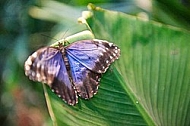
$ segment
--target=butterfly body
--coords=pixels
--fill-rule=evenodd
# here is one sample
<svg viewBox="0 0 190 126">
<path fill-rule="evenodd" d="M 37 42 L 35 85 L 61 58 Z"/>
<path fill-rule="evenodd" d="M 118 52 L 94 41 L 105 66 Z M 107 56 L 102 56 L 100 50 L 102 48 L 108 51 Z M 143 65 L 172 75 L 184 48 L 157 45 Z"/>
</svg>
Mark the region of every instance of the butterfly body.
<svg viewBox="0 0 190 126">
<path fill-rule="evenodd" d="M 53 92 L 61 98 L 70 105 L 75 105 L 78 101 L 78 94 L 82 98 L 87 99 L 91 98 L 95 94 L 96 94 L 98 89 L 100 78 L 102 73 L 105 73 L 110 64 L 116 59 L 120 56 L 120 49 L 113 44 L 106 41 L 100 40 L 81 40 L 83 41 L 78 41 L 71 44 L 65 47 L 61 45 L 58 47 L 45 47 L 40 49 L 35 52 L 26 60 L 25 65 L 25 73 L 31 80 L 40 82 L 45 83 L 50 86 Z"/>
</svg>

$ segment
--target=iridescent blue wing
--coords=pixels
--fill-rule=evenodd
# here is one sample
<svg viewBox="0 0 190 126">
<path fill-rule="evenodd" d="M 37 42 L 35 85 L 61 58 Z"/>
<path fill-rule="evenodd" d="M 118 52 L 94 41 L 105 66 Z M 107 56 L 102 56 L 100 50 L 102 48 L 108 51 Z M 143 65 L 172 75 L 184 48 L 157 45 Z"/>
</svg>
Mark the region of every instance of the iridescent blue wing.
<svg viewBox="0 0 190 126">
<path fill-rule="evenodd" d="M 76 60 L 70 56 L 67 55 L 68 59 L 69 57 L 70 67 L 71 69 L 72 79 L 78 94 L 81 98 L 88 99 L 92 97 L 93 97 L 93 95 L 97 93 L 98 88 L 101 75 L 102 74 L 96 73 L 90 70 L 84 66 Z"/>
<path fill-rule="evenodd" d="M 106 41 L 100 40 L 81 40 L 83 41 L 78 41 L 69 45 L 66 48 L 65 46 L 66 53 L 84 66 L 93 71 L 97 73 L 105 73 L 110 64 L 116 60 L 120 55 L 120 49 L 115 45 Z"/>
<path fill-rule="evenodd" d="M 45 83 L 51 87 L 52 91 L 56 94 L 66 102 L 71 105 L 75 105 L 77 102 L 77 96 L 75 91 L 69 78 L 62 56 L 62 54 L 59 49 L 51 47 L 47 47 L 39 49 L 35 52 L 26 60 L 25 65 L 25 73 L 31 80 L 40 82 Z"/>
<path fill-rule="evenodd" d="M 71 69 L 72 76 L 73 82 L 78 93 L 82 98 L 88 99 L 90 98 L 97 92 L 100 79 L 101 75 L 101 73 L 104 73 L 112 62 L 114 62 L 120 55 L 120 49 L 112 43 L 106 42 L 108 41 L 98 40 L 83 40 L 71 44 L 65 48 L 66 52 L 66 56 L 68 57 Z"/>
</svg>

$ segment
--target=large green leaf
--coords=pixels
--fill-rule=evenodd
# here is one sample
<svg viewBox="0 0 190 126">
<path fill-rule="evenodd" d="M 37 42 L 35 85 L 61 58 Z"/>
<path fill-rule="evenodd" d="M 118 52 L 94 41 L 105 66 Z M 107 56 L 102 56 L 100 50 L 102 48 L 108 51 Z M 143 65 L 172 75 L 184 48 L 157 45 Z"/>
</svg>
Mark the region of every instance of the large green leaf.
<svg viewBox="0 0 190 126">
<path fill-rule="evenodd" d="M 51 116 L 54 122 L 54 125 L 82 125 L 80 126 L 89 125 L 165 125 L 190 125 L 190 99 L 189 95 L 190 89 L 190 51 L 189 53 L 190 45 L 189 41 L 190 39 L 190 33 L 182 29 L 175 28 L 148 21 L 144 21 L 140 19 L 122 13 L 105 10 L 90 5 L 92 11 L 84 12 L 81 21 L 83 22 L 87 21 L 87 24 L 94 34 L 96 38 L 109 40 L 109 41 L 113 42 L 119 46 L 121 50 L 121 56 L 102 77 L 98 93 L 91 100 L 84 100 L 79 98 L 79 103 L 75 106 L 70 106 L 64 103 L 49 90 L 46 97 L 48 102 L 49 110 Z"/>
<path fill-rule="evenodd" d="M 96 38 L 100 37 L 115 42 L 120 46 L 121 50 L 121 55 L 120 59 L 116 64 L 119 71 L 126 83 L 126 90 L 129 89 L 128 92 L 135 96 L 133 100 L 138 100 L 138 103 L 142 105 L 144 109 L 148 114 L 149 117 L 158 125 L 185 125 L 189 124 L 189 103 L 190 99 L 189 94 L 190 89 L 189 82 L 190 68 L 189 59 L 190 57 L 189 52 L 190 44 L 188 40 L 190 39 L 190 33 L 177 28 L 167 27 L 160 24 L 151 22 L 143 21 L 138 19 L 121 13 L 102 10 L 103 9 L 91 8 L 94 9 L 93 13 L 93 17 L 88 18 L 88 22 Z"/>
</svg>

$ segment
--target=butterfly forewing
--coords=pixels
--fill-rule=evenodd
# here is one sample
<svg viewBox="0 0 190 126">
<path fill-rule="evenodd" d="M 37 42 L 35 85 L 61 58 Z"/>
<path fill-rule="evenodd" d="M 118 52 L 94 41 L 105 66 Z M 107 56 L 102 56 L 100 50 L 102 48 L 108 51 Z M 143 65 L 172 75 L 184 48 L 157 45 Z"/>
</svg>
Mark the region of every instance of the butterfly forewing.
<svg viewBox="0 0 190 126">
<path fill-rule="evenodd" d="M 35 52 L 30 56 L 29 57 L 25 63 L 25 73 L 31 80 L 36 81 L 42 82 L 48 84 L 50 87 L 50 85 L 53 81 L 54 77 L 58 74 L 60 68 L 57 65 L 55 61 L 54 63 L 51 57 L 57 56 L 55 55 L 59 52 L 58 51 L 53 49 L 54 48 L 42 48 Z M 55 66 L 58 69 L 54 69 Z M 48 67 L 51 66 L 50 68 Z"/>
<path fill-rule="evenodd" d="M 100 40 L 83 40 L 71 44 L 65 48 L 69 56 L 73 57 L 76 61 L 80 62 L 83 66 L 87 67 L 88 69 L 93 71 L 97 73 L 104 73 L 112 62 L 114 62 L 120 55 L 120 49 L 115 45 L 106 41 Z"/>
<path fill-rule="evenodd" d="M 40 49 L 35 52 L 26 60 L 25 65 L 25 73 L 31 80 L 40 82 L 48 84 L 56 94 L 68 103 L 68 104 L 73 105 L 77 103 L 77 97 L 74 89 L 73 89 L 71 81 L 69 79 L 65 65 L 63 60 L 61 51 L 59 49 L 51 47 L 46 47 Z"/>
</svg>

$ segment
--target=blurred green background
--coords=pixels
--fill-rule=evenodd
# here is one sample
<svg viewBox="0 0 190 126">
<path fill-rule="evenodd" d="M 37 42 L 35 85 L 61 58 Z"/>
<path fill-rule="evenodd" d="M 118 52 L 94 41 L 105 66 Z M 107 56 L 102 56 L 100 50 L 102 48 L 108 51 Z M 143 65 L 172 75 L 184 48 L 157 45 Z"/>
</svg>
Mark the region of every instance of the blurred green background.
<svg viewBox="0 0 190 126">
<path fill-rule="evenodd" d="M 34 51 L 43 46 L 48 45 L 50 41 L 52 42 L 62 38 L 83 30 L 87 28 L 77 25 L 77 18 L 81 16 L 83 11 L 87 10 L 88 3 L 92 3 L 103 8 L 111 10 L 119 11 L 133 15 L 148 18 L 155 21 L 189 30 L 190 28 L 190 2 L 187 0 L 159 0 L 155 1 L 147 0 L 89 0 L 82 1 L 76 0 L 59 0 L 55 1 L 27 0 L 29 1 L 21 0 L 9 0 L 5 1 L 0 1 L 0 12 L 1 16 L 0 21 L 0 72 L 1 79 L 0 96 L 0 119 L 1 125 L 5 126 L 9 125 L 30 126 L 52 125 L 52 123 L 47 110 L 41 83 L 35 83 L 29 80 L 24 74 L 24 63 L 27 57 Z M 57 7 L 57 10 L 52 9 Z"/>
</svg>

